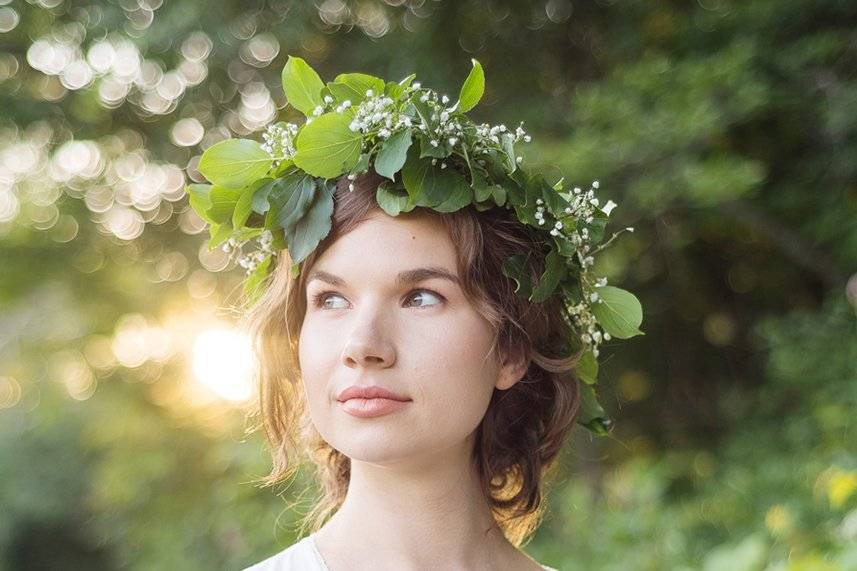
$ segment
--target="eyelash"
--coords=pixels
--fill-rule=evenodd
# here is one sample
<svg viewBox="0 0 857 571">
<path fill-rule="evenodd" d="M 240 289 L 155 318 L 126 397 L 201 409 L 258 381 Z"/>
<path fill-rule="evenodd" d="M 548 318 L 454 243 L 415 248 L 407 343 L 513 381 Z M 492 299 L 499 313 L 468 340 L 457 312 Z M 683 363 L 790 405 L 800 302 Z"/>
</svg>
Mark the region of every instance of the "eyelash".
<svg viewBox="0 0 857 571">
<path fill-rule="evenodd" d="M 325 290 L 317 293 L 311 296 L 311 302 L 313 306 L 325 310 L 322 305 L 325 300 L 325 296 L 332 294 L 340 295 L 337 292 L 329 290 Z M 412 290 L 407 294 L 406 299 L 410 299 L 413 294 L 421 292 L 427 292 L 437 297 L 442 303 L 446 303 L 446 298 L 433 290 L 421 288 L 423 289 L 416 289 Z M 416 309 L 427 309 L 434 306 L 425 306 L 423 307 L 416 307 Z"/>
</svg>

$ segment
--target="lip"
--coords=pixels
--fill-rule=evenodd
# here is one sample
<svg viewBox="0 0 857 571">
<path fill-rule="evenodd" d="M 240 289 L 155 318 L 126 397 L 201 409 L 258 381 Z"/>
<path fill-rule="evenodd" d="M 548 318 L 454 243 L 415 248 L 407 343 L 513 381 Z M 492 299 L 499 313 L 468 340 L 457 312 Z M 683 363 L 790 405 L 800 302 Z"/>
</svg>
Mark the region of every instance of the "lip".
<svg viewBox="0 0 857 571">
<path fill-rule="evenodd" d="M 346 413 L 359 418 L 373 418 L 390 414 L 408 406 L 411 401 L 403 401 L 384 398 L 371 398 L 367 399 L 359 398 L 354 398 L 340 402 L 340 406 Z"/>
<path fill-rule="evenodd" d="M 351 399 L 381 399 L 402 402 L 408 402 L 412 399 L 394 392 L 383 387 L 377 386 L 364 386 L 352 385 L 339 393 L 337 400 L 343 403 Z"/>
</svg>

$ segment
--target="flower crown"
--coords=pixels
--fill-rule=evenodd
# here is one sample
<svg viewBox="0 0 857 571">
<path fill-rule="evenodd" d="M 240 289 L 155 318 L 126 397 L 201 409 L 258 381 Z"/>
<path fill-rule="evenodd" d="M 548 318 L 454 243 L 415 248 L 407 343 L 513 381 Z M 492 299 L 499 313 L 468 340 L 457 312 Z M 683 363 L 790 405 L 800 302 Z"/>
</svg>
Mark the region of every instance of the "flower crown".
<svg viewBox="0 0 857 571">
<path fill-rule="evenodd" d="M 287 101 L 307 118 L 302 126 L 282 121 L 269 126 L 263 136 L 264 144 L 248 139 L 227 139 L 205 149 L 197 167 L 211 184 L 188 184 L 190 207 L 210 225 L 209 250 L 219 246 L 235 257 L 246 272 L 244 292 L 251 300 L 259 296 L 279 250 L 288 249 L 293 277 L 300 275 L 300 264 L 330 232 L 336 180 L 345 173 L 350 181 L 371 169 L 386 179 L 375 191 L 379 207 L 392 217 L 420 206 L 447 214 L 471 205 L 479 212 L 498 207 L 513 210 L 521 223 L 543 232 L 550 249 L 543 262 L 544 271 L 534 284 L 529 276 L 532 254 L 510 256 L 502 267 L 503 274 L 516 282 L 516 294 L 538 304 L 557 292 L 564 299 L 565 317 L 577 333 L 570 350 L 583 352 L 575 371 L 581 382 L 582 405 L 579 422 L 597 435 L 606 435 L 613 424 L 598 403 L 594 389 L 597 380 L 599 347 L 605 341 L 641 335 L 642 307 L 634 295 L 589 274 L 596 255 L 628 227 L 603 242 L 606 221 L 616 204 L 609 200 L 602 207 L 595 196 L 598 180 L 588 189 L 563 190 L 563 178 L 551 186 L 542 175 L 525 172 L 515 146 L 532 140 L 519 124 L 513 134 L 503 125 L 476 124 L 464 114 L 479 102 L 484 92 L 484 71 L 476 59 L 455 103 L 448 107 L 449 98 L 421 86 L 413 74 L 396 83 L 361 73 L 346 73 L 325 84 L 305 60 L 290 55 L 281 75 Z M 254 239 L 259 248 L 244 254 L 243 247 Z"/>
</svg>

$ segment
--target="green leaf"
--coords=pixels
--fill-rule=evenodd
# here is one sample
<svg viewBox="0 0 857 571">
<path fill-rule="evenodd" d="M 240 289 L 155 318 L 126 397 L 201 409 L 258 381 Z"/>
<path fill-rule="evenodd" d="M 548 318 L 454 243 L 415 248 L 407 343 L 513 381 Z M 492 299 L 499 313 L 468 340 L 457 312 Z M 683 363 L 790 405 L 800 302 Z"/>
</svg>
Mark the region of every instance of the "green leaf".
<svg viewBox="0 0 857 571">
<path fill-rule="evenodd" d="M 586 349 L 582 354 L 575 368 L 578 379 L 587 384 L 592 385 L 597 382 L 598 368 L 598 362 L 592 351 Z"/>
<path fill-rule="evenodd" d="M 251 303 L 257 301 L 260 295 L 264 290 L 263 286 L 265 279 L 269 274 L 269 270 L 271 265 L 273 256 L 268 254 L 246 278 L 243 285 L 243 292 L 249 298 Z"/>
<path fill-rule="evenodd" d="M 208 216 L 207 211 L 211 206 L 211 201 L 209 195 L 212 188 L 212 184 L 191 184 L 186 186 L 186 191 L 189 198 L 189 204 L 199 217 L 210 223 L 212 222 Z"/>
<path fill-rule="evenodd" d="M 636 297 L 628 291 L 612 286 L 603 286 L 596 289 L 601 301 L 592 304 L 591 308 L 592 312 L 604 330 L 614 337 L 623 339 L 645 334 L 638 329 L 642 321 L 642 306 Z"/>
<path fill-rule="evenodd" d="M 598 401 L 593 387 L 589 385 L 579 385 L 581 400 L 580 409 L 578 415 L 578 423 L 579 423 L 598 436 L 606 436 L 614 424 L 608 416 Z"/>
<path fill-rule="evenodd" d="M 459 100 L 457 104 L 457 111 L 466 112 L 475 107 L 482 97 L 484 90 L 485 81 L 483 68 L 479 62 L 475 59 L 470 59 L 473 66 L 460 91 Z"/>
<path fill-rule="evenodd" d="M 504 133 L 500 135 L 501 143 L 501 147 L 503 150 L 503 163 L 509 174 L 516 170 L 517 165 L 514 148 L 514 136 L 509 133 Z"/>
<path fill-rule="evenodd" d="M 232 224 L 233 228 L 241 228 L 246 222 L 252 210 L 254 196 L 262 187 L 269 186 L 273 183 L 273 179 L 265 178 L 257 181 L 250 185 L 243 191 L 235 205 L 235 208 L 232 217 Z"/>
<path fill-rule="evenodd" d="M 247 139 L 229 139 L 219 142 L 207 148 L 203 153 L 197 168 L 212 184 L 230 188 L 242 188 L 267 174 L 272 165 L 272 158 L 267 152 L 263 150 L 258 142 Z"/>
<path fill-rule="evenodd" d="M 494 184 L 496 185 L 492 185 L 492 196 L 497 206 L 504 206 L 506 202 L 507 196 L 506 189 L 502 186 Z"/>
<path fill-rule="evenodd" d="M 405 192 L 392 188 L 388 189 L 385 184 L 380 184 L 376 191 L 376 200 L 384 212 L 391 216 L 396 216 L 401 212 L 408 212 L 409 206 L 413 208 L 410 204 L 410 196 Z"/>
<path fill-rule="evenodd" d="M 276 186 L 276 180 L 265 179 L 266 180 L 271 180 L 255 192 L 252 199 L 252 210 L 258 214 L 263 215 L 267 213 L 270 208 L 269 196 L 271 192 Z"/>
<path fill-rule="evenodd" d="M 399 100 L 401 96 L 414 80 L 417 74 L 412 74 L 398 82 L 388 81 L 385 88 L 385 94 L 395 100 Z"/>
<path fill-rule="evenodd" d="M 566 267 L 563 258 L 556 249 L 552 249 L 546 257 L 545 264 L 545 269 L 537 285 L 530 298 L 533 302 L 540 303 L 547 299 L 554 291 L 559 283 L 566 273 Z"/>
<path fill-rule="evenodd" d="M 286 238 L 288 246 L 288 251 L 293 263 L 298 264 L 304 260 L 317 246 L 321 240 L 325 238 L 330 231 L 332 224 L 331 218 L 334 206 L 333 193 L 335 186 L 331 183 L 325 182 L 318 186 L 313 202 L 306 213 L 293 227 L 291 231 L 287 231 Z"/>
<path fill-rule="evenodd" d="M 416 147 L 412 145 L 408 152 L 407 158 L 401 173 L 402 182 L 411 197 L 411 203 L 416 206 L 434 207 L 444 202 L 452 194 L 459 193 L 458 185 L 463 184 L 467 186 L 466 180 L 449 168 L 441 169 L 439 165 L 432 165 L 430 160 L 417 157 Z"/>
<path fill-rule="evenodd" d="M 367 74 L 359 73 L 345 73 L 337 76 L 333 82 L 329 82 L 327 86 L 332 96 L 340 103 L 347 99 L 351 101 L 352 107 L 358 105 L 366 99 L 365 91 L 372 89 L 374 97 L 384 93 L 385 87 L 385 82 L 381 79 Z"/>
<path fill-rule="evenodd" d="M 394 181 L 395 175 L 403 166 L 407 156 L 407 152 L 412 143 L 412 132 L 410 127 L 395 133 L 383 143 L 382 147 L 375 160 L 374 166 L 377 173 Z"/>
<path fill-rule="evenodd" d="M 214 223 L 222 224 L 230 222 L 232 218 L 234 210 L 243 190 L 223 187 L 214 185 L 209 194 L 209 198 L 211 205 L 207 211 L 207 218 Z"/>
<path fill-rule="evenodd" d="M 516 254 L 506 259 L 503 264 L 501 270 L 504 275 L 515 281 L 516 285 L 515 291 L 518 296 L 529 299 L 532 289 L 532 285 L 526 264 L 527 260 L 526 256 L 522 254 Z"/>
<path fill-rule="evenodd" d="M 209 227 L 210 238 L 208 242 L 208 247 L 210 251 L 227 241 L 231 235 L 233 230 L 231 226 L 228 223 L 224 224 L 212 223 Z"/>
<path fill-rule="evenodd" d="M 290 55 L 282 73 L 282 83 L 288 102 L 306 116 L 311 116 L 315 107 L 323 104 L 321 92 L 324 85 L 318 74 L 302 58 Z"/>
<path fill-rule="evenodd" d="M 436 147 L 430 144 L 431 137 L 427 135 L 419 137 L 420 143 L 420 158 L 429 157 L 441 159 L 448 157 L 452 152 L 452 148 L 449 144 L 447 138 L 435 139 L 438 143 Z"/>
<path fill-rule="evenodd" d="M 357 164 L 352 168 L 351 172 L 357 174 L 364 173 L 368 171 L 370 159 L 370 153 L 362 153 L 359 158 Z"/>
<path fill-rule="evenodd" d="M 444 213 L 454 212 L 465 207 L 473 202 L 473 191 L 467 182 L 465 178 L 455 171 L 449 169 L 445 169 L 440 176 L 447 193 L 446 198 L 441 202 L 431 207 L 436 211 Z"/>
<path fill-rule="evenodd" d="M 351 170 L 357 163 L 361 155 L 362 134 L 351 131 L 349 125 L 351 121 L 349 117 L 335 112 L 321 115 L 302 128 L 295 141 L 296 153 L 293 159 L 296 165 L 313 176 L 329 179 Z"/>
<path fill-rule="evenodd" d="M 277 222 L 288 234 L 298 222 L 306 213 L 314 199 L 317 188 L 316 180 L 312 176 L 305 174 L 295 173 L 280 179 L 274 191 L 277 195 L 278 211 L 276 215 Z"/>
</svg>

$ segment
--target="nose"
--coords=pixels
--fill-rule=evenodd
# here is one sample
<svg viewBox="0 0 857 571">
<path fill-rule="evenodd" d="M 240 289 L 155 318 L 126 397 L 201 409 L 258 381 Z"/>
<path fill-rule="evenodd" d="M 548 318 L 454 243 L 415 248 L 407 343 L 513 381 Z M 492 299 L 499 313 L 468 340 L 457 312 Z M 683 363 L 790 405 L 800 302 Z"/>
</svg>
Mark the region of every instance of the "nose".
<svg viewBox="0 0 857 571">
<path fill-rule="evenodd" d="M 357 324 L 348 339 L 342 353 L 342 363 L 349 368 L 389 368 L 395 363 L 396 357 L 395 348 L 384 333 L 382 325 L 374 318 L 370 318 Z"/>
</svg>

